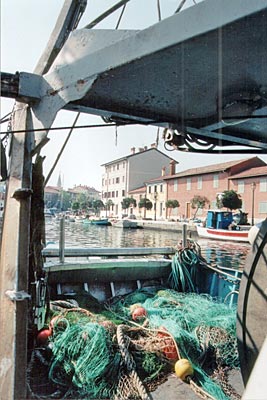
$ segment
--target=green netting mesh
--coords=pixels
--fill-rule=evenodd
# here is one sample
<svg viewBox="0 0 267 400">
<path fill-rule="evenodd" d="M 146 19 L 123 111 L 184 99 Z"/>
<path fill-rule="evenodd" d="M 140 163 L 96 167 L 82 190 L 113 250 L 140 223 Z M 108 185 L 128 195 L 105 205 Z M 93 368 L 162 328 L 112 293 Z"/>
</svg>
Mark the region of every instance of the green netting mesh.
<svg viewBox="0 0 267 400">
<path fill-rule="evenodd" d="M 57 330 L 53 337 L 53 360 L 50 368 L 49 377 L 54 383 L 61 384 L 74 384 L 81 396 L 85 395 L 91 398 L 109 398 L 116 386 L 120 359 L 118 353 L 114 354 L 111 337 L 108 330 L 99 324 L 88 322 L 83 318 L 78 322 L 67 326 L 65 330 Z"/>
<path fill-rule="evenodd" d="M 150 328 L 165 327 L 172 335 L 175 339 L 178 345 L 182 356 L 190 360 L 194 367 L 195 373 L 195 378 L 199 384 L 204 389 L 218 400 L 228 398 L 222 390 L 209 376 L 208 373 L 212 373 L 216 367 L 238 368 L 239 362 L 237 347 L 237 342 L 235 334 L 236 312 L 236 307 L 230 308 L 218 300 L 206 295 L 200 295 L 193 293 L 179 293 L 172 290 L 159 290 L 153 295 L 148 293 L 146 300 L 141 303 L 147 312 Z M 125 299 L 117 301 L 113 306 L 114 311 L 125 317 L 129 314 L 129 303 L 140 302 L 145 294 L 144 290 L 140 290 L 126 297 Z"/>
<path fill-rule="evenodd" d="M 225 380 L 224 372 L 229 369 L 238 368 L 238 356 L 235 332 L 236 310 L 206 295 L 191 293 L 186 294 L 167 289 L 140 289 L 130 294 L 113 300 L 99 308 L 99 313 L 92 313 L 78 308 L 58 312 L 59 317 L 54 324 L 53 331 L 49 344 L 51 355 L 49 362 L 49 380 L 59 391 L 61 398 L 112 399 L 146 399 L 146 391 L 154 390 L 174 369 L 175 362 L 179 356 L 190 360 L 194 368 L 194 383 L 218 400 L 224 400 L 238 397 Z M 137 324 L 132 321 L 133 305 L 137 304 L 146 309 L 146 319 Z M 159 330 L 165 329 L 171 334 L 171 338 L 159 334 Z M 178 346 L 178 352 L 175 351 L 174 345 Z"/>
</svg>

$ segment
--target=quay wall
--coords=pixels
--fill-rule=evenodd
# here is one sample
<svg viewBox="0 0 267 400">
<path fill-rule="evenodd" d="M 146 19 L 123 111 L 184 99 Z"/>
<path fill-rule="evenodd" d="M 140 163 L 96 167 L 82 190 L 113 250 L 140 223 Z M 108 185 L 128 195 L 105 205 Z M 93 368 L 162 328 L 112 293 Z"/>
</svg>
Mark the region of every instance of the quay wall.
<svg viewBox="0 0 267 400">
<path fill-rule="evenodd" d="M 198 238 L 197 230 L 195 225 L 190 224 L 186 224 L 178 222 L 155 221 L 150 220 L 138 220 L 138 226 L 140 226 L 146 229 L 162 230 L 169 231 L 173 231 L 178 234 L 182 235 L 183 229 L 183 225 L 186 225 L 187 235 L 190 238 L 194 239 Z"/>
</svg>

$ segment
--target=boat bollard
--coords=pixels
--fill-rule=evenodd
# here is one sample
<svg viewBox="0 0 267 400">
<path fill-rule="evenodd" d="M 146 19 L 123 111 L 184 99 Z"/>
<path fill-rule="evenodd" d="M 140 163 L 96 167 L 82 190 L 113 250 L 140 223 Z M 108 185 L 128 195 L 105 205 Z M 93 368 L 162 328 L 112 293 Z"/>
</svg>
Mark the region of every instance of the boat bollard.
<svg viewBox="0 0 267 400">
<path fill-rule="evenodd" d="M 64 263 L 65 249 L 65 219 L 64 217 L 60 219 L 60 232 L 59 249 L 59 254 L 60 262 L 63 263 Z"/>
<path fill-rule="evenodd" d="M 182 229 L 182 245 L 184 249 L 187 245 L 187 224 L 183 224 Z"/>
</svg>

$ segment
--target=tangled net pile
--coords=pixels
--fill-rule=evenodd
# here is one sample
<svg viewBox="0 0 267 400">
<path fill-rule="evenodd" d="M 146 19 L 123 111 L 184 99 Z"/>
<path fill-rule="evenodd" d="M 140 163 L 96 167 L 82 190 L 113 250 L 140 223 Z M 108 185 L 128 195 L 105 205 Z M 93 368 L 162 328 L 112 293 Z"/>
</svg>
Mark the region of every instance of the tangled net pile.
<svg viewBox="0 0 267 400">
<path fill-rule="evenodd" d="M 206 398 L 221 400 L 240 398 L 226 380 L 228 370 L 239 367 L 235 330 L 236 310 L 205 295 L 179 293 L 170 289 L 148 288 L 138 290 L 125 296 L 113 299 L 96 313 L 76 307 L 68 309 L 59 308 L 55 315 L 52 333 L 47 344 L 33 351 L 28 373 L 28 386 L 32 398 L 43 398 L 49 394 L 49 398 L 96 399 L 111 399 L 118 400 L 151 398 L 149 393 L 154 390 L 174 372 L 174 364 L 180 358 L 187 358 L 193 364 L 194 374 L 188 382 L 199 395 Z M 138 307 L 143 307 L 147 312 L 136 324 L 132 319 L 132 311 Z"/>
</svg>

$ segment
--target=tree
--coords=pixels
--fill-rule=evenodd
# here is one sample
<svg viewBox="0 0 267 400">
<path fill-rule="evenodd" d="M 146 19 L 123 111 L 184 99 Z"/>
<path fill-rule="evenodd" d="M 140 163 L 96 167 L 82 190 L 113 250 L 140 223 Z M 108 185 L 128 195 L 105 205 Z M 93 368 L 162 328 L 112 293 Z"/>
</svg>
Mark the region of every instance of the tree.
<svg viewBox="0 0 267 400">
<path fill-rule="evenodd" d="M 171 213 L 173 208 L 178 208 L 180 205 L 179 201 L 174 199 L 175 200 L 170 200 L 172 199 L 168 200 L 167 200 L 165 204 L 166 208 L 169 209 L 169 213 L 168 217 L 170 218 Z"/>
<path fill-rule="evenodd" d="M 233 190 L 225 190 L 220 197 L 219 199 L 217 195 L 217 205 L 219 208 L 224 207 L 230 209 L 230 210 L 239 209 L 242 207 L 242 200 L 240 195 L 236 192 Z"/>
<path fill-rule="evenodd" d="M 103 202 L 101 201 L 103 200 L 98 199 L 96 200 L 94 200 L 93 203 L 94 204 L 92 204 L 96 214 L 97 215 L 99 214 L 100 210 L 101 209 L 105 207 Z"/>
<path fill-rule="evenodd" d="M 74 201 L 76 202 L 73 202 L 71 206 L 72 210 L 77 211 L 80 209 L 80 203 L 78 201 Z"/>
<path fill-rule="evenodd" d="M 138 204 L 139 209 L 144 208 L 144 218 L 146 218 L 146 210 L 151 210 L 153 206 L 152 202 L 148 199 L 145 197 L 146 198 L 141 198 Z"/>
<path fill-rule="evenodd" d="M 85 193 L 80 193 L 78 196 L 77 200 L 80 204 L 80 209 L 83 211 L 88 211 L 88 207 L 89 209 L 92 205 L 92 201 L 90 201 L 89 196 Z"/>
<path fill-rule="evenodd" d="M 209 200 L 204 196 L 196 195 L 190 200 L 192 209 L 195 209 L 194 217 L 192 218 L 195 218 L 199 209 L 203 209 L 205 206 L 205 205 L 209 203 Z"/>
<path fill-rule="evenodd" d="M 128 210 L 130 206 L 135 207 L 136 207 L 136 200 L 134 198 L 130 197 L 126 197 L 122 199 L 121 205 L 123 210 Z"/>
<path fill-rule="evenodd" d="M 71 197 L 70 193 L 66 191 L 62 191 L 62 195 L 61 193 L 62 199 L 62 211 L 66 211 L 67 209 L 71 207 Z"/>
<path fill-rule="evenodd" d="M 112 200 L 110 199 L 109 198 L 105 204 L 106 214 L 107 217 L 107 210 L 109 210 L 109 215 L 110 213 L 110 206 L 111 208 L 114 204 Z"/>
</svg>

